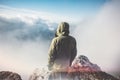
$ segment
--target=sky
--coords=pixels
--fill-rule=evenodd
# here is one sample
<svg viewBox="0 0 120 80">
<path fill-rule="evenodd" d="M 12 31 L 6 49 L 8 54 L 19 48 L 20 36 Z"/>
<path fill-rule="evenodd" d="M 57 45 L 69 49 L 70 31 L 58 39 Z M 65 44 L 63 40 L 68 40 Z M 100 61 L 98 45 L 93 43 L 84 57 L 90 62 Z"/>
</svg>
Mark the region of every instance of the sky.
<svg viewBox="0 0 120 80">
<path fill-rule="evenodd" d="M 83 55 L 87 56 L 90 60 L 92 62 L 100 66 L 103 71 L 110 72 L 120 72 L 119 70 L 120 66 L 119 62 L 120 60 L 120 23 L 120 1 L 118 0 L 58 0 L 5 0 L 0 0 L 0 71 L 7 70 L 16 72 L 22 75 L 22 77 L 24 80 L 28 79 L 29 75 L 33 72 L 34 69 L 39 68 L 47 68 L 48 52 L 49 46 L 54 35 L 56 29 L 59 23 L 63 21 L 70 23 L 70 35 L 71 35 L 76 38 L 77 44 L 77 55 Z"/>
<path fill-rule="evenodd" d="M 87 17 L 90 15 L 95 15 L 101 7 L 103 5 L 104 5 L 105 2 L 109 2 L 111 0 L 1 0 L 0 3 L 3 5 L 11 6 L 11 7 L 23 9 L 28 9 L 37 11 L 50 13 L 53 14 L 57 14 L 55 15 L 60 16 L 70 19 L 70 21 L 73 20 L 75 22 L 82 19 L 82 18 Z"/>
</svg>

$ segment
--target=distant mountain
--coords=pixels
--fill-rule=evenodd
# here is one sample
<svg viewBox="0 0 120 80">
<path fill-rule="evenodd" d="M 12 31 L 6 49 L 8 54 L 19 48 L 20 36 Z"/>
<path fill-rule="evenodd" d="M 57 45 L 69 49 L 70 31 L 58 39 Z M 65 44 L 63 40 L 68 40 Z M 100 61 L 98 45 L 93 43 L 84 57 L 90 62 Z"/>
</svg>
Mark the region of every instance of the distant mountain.
<svg viewBox="0 0 120 80">
<path fill-rule="evenodd" d="M 22 80 L 20 75 L 19 74 L 7 71 L 1 71 L 0 74 L 0 80 Z"/>
</svg>

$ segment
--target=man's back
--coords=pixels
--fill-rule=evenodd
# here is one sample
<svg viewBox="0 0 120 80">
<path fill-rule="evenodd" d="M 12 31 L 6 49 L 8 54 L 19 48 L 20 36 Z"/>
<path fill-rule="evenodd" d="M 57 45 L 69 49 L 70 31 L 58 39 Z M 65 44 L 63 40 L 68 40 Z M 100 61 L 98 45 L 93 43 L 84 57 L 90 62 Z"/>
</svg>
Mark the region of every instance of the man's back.
<svg viewBox="0 0 120 80">
<path fill-rule="evenodd" d="M 52 67 L 54 69 L 61 69 L 69 67 L 71 64 L 76 55 L 77 52 L 76 47 L 76 41 L 73 37 L 69 36 L 69 24 L 64 22 L 62 23 L 61 23 L 57 30 L 57 37 L 55 37 L 52 41 L 49 52 L 49 63 Z"/>
<path fill-rule="evenodd" d="M 57 49 L 56 47 L 57 53 L 57 57 L 55 58 L 60 59 L 58 58 L 63 59 L 65 59 L 63 58 L 68 59 L 69 57 L 69 60 L 72 54 L 73 53 L 74 54 L 72 51 L 74 51 L 75 45 L 76 47 L 76 42 L 74 38 L 70 36 L 60 36 L 56 38 L 56 45 Z"/>
</svg>

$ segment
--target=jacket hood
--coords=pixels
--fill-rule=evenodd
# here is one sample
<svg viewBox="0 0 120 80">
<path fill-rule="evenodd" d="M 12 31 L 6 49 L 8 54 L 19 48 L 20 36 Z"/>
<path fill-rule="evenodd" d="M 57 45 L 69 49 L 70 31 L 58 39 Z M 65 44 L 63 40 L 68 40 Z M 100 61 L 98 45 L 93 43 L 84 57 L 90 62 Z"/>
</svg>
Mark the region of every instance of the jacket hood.
<svg viewBox="0 0 120 80">
<path fill-rule="evenodd" d="M 64 36 L 68 36 L 69 34 L 69 24 L 66 22 L 61 22 L 58 26 L 56 33 L 57 36 L 64 35 Z"/>
</svg>

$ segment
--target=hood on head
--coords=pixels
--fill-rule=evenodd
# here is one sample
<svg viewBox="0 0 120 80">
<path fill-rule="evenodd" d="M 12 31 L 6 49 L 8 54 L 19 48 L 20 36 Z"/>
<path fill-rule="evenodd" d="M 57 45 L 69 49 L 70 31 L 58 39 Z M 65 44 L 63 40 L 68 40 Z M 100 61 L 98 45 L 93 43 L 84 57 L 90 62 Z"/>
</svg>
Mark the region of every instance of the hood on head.
<svg viewBox="0 0 120 80">
<path fill-rule="evenodd" d="M 66 22 L 61 22 L 58 26 L 56 34 L 57 36 L 62 35 L 68 36 L 69 34 L 69 24 Z"/>
</svg>

